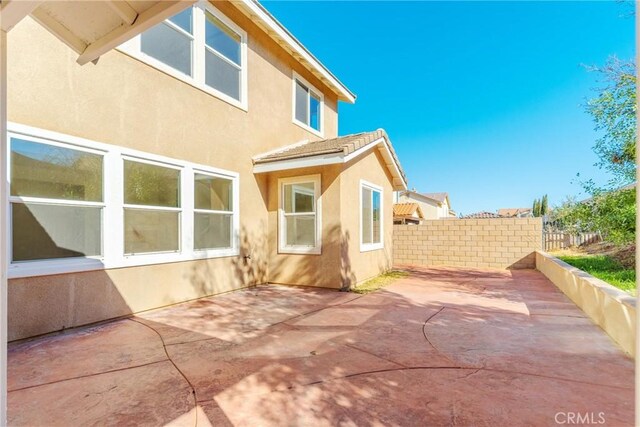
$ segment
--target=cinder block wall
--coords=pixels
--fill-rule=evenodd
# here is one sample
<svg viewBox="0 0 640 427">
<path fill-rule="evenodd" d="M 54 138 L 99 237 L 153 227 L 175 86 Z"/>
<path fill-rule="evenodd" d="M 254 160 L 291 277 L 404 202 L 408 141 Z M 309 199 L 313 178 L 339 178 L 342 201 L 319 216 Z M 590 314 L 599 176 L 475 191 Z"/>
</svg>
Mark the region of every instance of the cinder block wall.
<svg viewBox="0 0 640 427">
<path fill-rule="evenodd" d="M 535 250 L 542 250 L 542 218 L 466 219 L 454 219 L 428 220 L 419 225 L 394 225 L 394 265 L 405 265 L 433 266 L 442 265 L 468 267 L 505 268 L 517 269 L 522 268 L 535 268 Z"/>
</svg>

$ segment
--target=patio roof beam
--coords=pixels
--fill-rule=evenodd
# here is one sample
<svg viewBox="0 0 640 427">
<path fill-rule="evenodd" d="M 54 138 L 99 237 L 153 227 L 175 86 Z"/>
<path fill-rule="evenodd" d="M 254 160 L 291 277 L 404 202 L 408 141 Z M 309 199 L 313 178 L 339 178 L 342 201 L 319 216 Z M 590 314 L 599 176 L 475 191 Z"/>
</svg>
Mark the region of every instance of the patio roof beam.
<svg viewBox="0 0 640 427">
<path fill-rule="evenodd" d="M 4 0 L 0 6 L 0 29 L 6 33 L 25 17 L 31 13 L 42 1 L 30 1 L 26 0 L 22 1 L 16 1 L 14 0 L 10 1 Z"/>
</svg>

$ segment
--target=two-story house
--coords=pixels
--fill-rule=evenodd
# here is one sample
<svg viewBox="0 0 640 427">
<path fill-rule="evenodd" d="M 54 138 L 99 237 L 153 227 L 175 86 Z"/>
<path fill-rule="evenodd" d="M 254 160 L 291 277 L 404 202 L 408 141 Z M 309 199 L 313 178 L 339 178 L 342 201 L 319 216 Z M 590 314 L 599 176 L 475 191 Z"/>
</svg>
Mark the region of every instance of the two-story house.
<svg viewBox="0 0 640 427">
<path fill-rule="evenodd" d="M 406 178 L 384 130 L 338 137 L 338 102 L 354 103 L 356 96 L 325 67 L 256 1 L 199 2 L 83 67 L 74 64 L 74 53 L 28 17 L 8 34 L 8 89 L 10 206 L 9 312 L 9 340 L 17 339 L 99 321 L 266 282 L 345 289 L 392 266 L 393 192 L 406 189 Z"/>
</svg>

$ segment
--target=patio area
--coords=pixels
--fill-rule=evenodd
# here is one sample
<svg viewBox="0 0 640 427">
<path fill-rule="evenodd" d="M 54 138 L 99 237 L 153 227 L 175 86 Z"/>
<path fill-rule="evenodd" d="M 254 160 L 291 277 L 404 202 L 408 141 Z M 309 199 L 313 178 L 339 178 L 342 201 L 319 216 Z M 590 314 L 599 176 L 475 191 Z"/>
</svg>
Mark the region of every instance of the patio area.
<svg viewBox="0 0 640 427">
<path fill-rule="evenodd" d="M 541 273 L 533 270 L 412 269 L 409 277 L 366 296 L 323 289 L 267 285 L 207 298 L 95 326 L 10 344 L 8 372 L 9 425 L 150 425 L 221 426 L 290 425 L 309 426 L 358 425 L 553 425 L 574 414 L 605 420 L 607 425 L 633 425 L 634 363 Z"/>
</svg>

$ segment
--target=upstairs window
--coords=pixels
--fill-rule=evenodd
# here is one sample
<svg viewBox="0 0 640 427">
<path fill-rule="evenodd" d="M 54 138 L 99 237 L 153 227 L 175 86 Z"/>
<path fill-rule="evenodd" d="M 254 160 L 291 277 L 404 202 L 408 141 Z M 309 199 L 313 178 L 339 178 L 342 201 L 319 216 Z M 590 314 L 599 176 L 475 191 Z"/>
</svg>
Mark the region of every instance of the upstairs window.
<svg viewBox="0 0 640 427">
<path fill-rule="evenodd" d="M 361 209 L 361 251 L 375 250 L 383 248 L 383 233 L 382 210 L 382 188 L 366 182 L 361 181 L 360 189 Z"/>
<path fill-rule="evenodd" d="M 302 177 L 279 179 L 280 191 L 279 245 L 280 253 L 300 253 L 319 254 L 321 249 L 320 234 L 321 227 L 320 214 L 320 175 Z"/>
<path fill-rule="evenodd" d="M 140 39 L 140 48 L 143 53 L 189 76 L 193 76 L 192 71 L 192 56 L 194 40 L 193 33 L 193 8 L 189 8 L 148 30 L 141 34 Z"/>
<path fill-rule="evenodd" d="M 247 94 L 246 33 L 206 1 L 202 1 L 146 31 L 120 47 L 125 52 L 165 72 L 242 109 L 247 109 Z"/>
<path fill-rule="evenodd" d="M 323 97 L 320 92 L 299 76 L 294 74 L 294 97 L 293 95 L 294 114 L 293 119 L 295 123 L 321 136 L 322 132 L 322 115 Z"/>
</svg>

